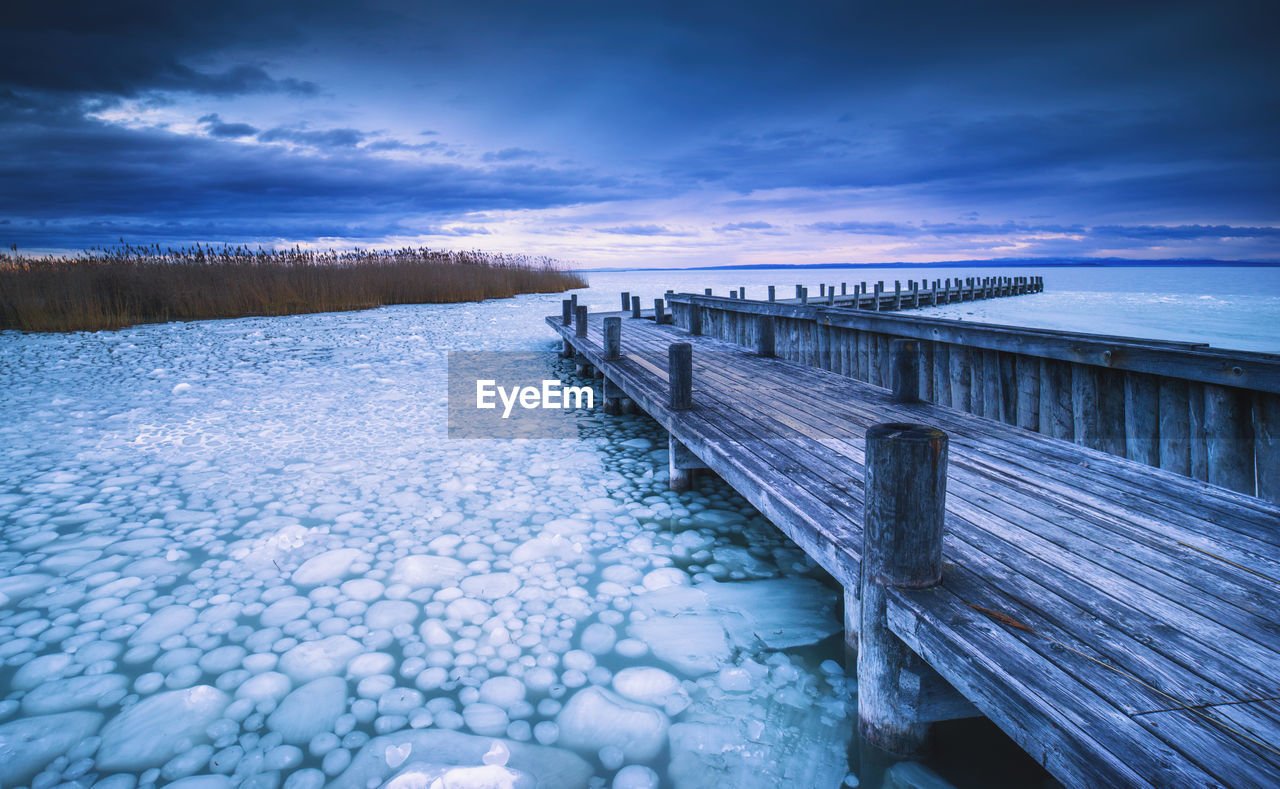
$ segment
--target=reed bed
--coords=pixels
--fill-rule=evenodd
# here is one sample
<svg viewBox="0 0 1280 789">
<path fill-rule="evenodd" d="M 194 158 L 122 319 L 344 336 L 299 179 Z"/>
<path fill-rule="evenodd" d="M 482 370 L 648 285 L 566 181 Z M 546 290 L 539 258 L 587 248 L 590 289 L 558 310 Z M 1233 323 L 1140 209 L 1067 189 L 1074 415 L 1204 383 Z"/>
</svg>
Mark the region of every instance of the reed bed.
<svg viewBox="0 0 1280 789">
<path fill-rule="evenodd" d="M 14 251 L 0 253 L 0 329 L 46 332 L 114 329 L 140 323 L 355 310 L 395 304 L 460 302 L 509 297 L 519 294 L 558 292 L 587 285 L 581 276 L 560 268 L 552 259 L 514 255 L 407 248 L 391 251 L 252 250 L 244 247 L 162 249 L 127 245 L 91 249 L 73 257 L 29 257 Z"/>
</svg>

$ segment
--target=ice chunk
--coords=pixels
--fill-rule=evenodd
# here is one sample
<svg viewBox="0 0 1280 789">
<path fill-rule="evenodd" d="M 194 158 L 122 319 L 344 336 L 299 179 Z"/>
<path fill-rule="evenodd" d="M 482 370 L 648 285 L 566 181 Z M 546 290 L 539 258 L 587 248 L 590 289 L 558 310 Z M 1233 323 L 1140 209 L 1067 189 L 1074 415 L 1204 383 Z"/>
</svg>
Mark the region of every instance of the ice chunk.
<svg viewBox="0 0 1280 789">
<path fill-rule="evenodd" d="M 657 789 L 659 785 L 659 776 L 655 771 L 648 767 L 641 765 L 628 765 L 619 770 L 615 776 L 611 785 L 611 789 Z"/>
<path fill-rule="evenodd" d="M 666 671 L 653 667 L 628 667 L 617 672 L 613 678 L 613 689 L 621 696 L 632 701 L 657 707 L 664 707 L 673 696 L 684 701 L 687 707 L 688 695 L 684 690 L 678 678 Z"/>
<path fill-rule="evenodd" d="M 621 749 L 626 760 L 644 762 L 655 758 L 664 748 L 669 721 L 665 714 L 650 707 L 633 703 L 607 690 L 592 686 L 577 692 L 562 709 L 556 719 L 560 732 L 558 743 L 566 747 L 592 752 L 611 745 Z"/>
<path fill-rule="evenodd" d="M 318 678 L 342 673 L 349 661 L 364 649 L 361 645 L 346 635 L 336 635 L 315 641 L 305 642 L 291 648 L 279 658 L 279 669 L 296 684 L 305 683 Z"/>
<path fill-rule="evenodd" d="M 292 584 L 303 587 L 309 587 L 336 582 L 348 574 L 353 564 L 370 562 L 371 557 L 361 550 L 352 548 L 341 548 L 324 552 L 305 561 L 292 575 Z"/>
<path fill-rule="evenodd" d="M 393 768 L 388 766 L 385 755 L 389 747 L 411 746 L 413 754 L 431 759 L 432 764 L 444 766 L 480 766 L 496 741 L 492 738 L 439 729 L 404 730 L 376 737 L 363 746 L 347 768 L 329 783 L 327 789 L 366 789 L 370 785 L 379 786 L 391 776 Z M 586 789 L 593 772 L 589 764 L 572 752 L 558 748 L 522 743 L 506 739 L 498 741 L 508 749 L 510 755 L 506 766 L 516 772 L 532 775 L 538 787 L 554 787 L 558 789 Z"/>
<path fill-rule="evenodd" d="M 477 702 L 466 706 L 463 710 L 463 717 L 467 727 L 477 734 L 487 736 L 497 736 L 504 733 L 509 722 L 508 714 L 501 708 L 491 704 Z"/>
<path fill-rule="evenodd" d="M 681 615 L 670 617 L 655 617 L 630 624 L 628 630 L 629 634 L 645 643 L 653 655 L 686 674 L 696 676 L 717 670 L 731 655 L 730 646 L 719 618 L 708 615 Z"/>
<path fill-rule="evenodd" d="M 767 649 L 778 650 L 813 644 L 843 630 L 843 624 L 839 615 L 840 608 L 836 592 L 818 581 L 807 577 L 786 577 L 777 579 L 720 583 L 711 582 L 697 585 L 713 609 L 733 616 L 725 617 L 726 626 L 734 643 L 745 648 L 755 648 L 759 642 Z"/>
<path fill-rule="evenodd" d="M 273 671 L 269 671 L 252 677 L 240 684 L 235 693 L 237 699 L 246 698 L 256 702 L 268 700 L 280 700 L 290 691 L 292 684 L 287 675 Z"/>
<path fill-rule="evenodd" d="M 404 768 L 384 785 L 382 789 L 537 789 L 539 781 L 530 774 L 499 765 L 484 765 L 463 767 L 421 762 L 416 762 Z"/>
<path fill-rule="evenodd" d="M 390 579 L 392 583 L 402 583 L 416 588 L 427 587 L 440 587 L 451 586 L 466 574 L 466 566 L 454 558 L 431 555 L 414 555 L 402 558 L 396 562 Z"/>
<path fill-rule="evenodd" d="M 17 602 L 34 593 L 46 589 L 57 580 L 54 576 L 41 573 L 28 573 L 24 574 L 12 574 L 0 578 L 0 599 L 5 599 L 11 602 Z"/>
<path fill-rule="evenodd" d="M 129 681 L 124 677 L 116 674 L 98 674 L 49 681 L 31 690 L 22 698 L 22 709 L 26 715 L 42 715 L 95 706 L 100 698 L 114 692 L 126 689 Z"/>
<path fill-rule="evenodd" d="M 103 720 L 102 714 L 90 712 L 66 712 L 56 714 L 28 717 L 0 725 L 0 786 L 22 786 L 51 761 L 64 754 L 84 740 L 95 735 Z"/>
<path fill-rule="evenodd" d="M 931 769 L 920 763 L 907 761 L 895 764 L 886 771 L 883 785 L 884 789 L 953 789 L 952 784 L 948 782 Z"/>
<path fill-rule="evenodd" d="M 185 741 L 201 743 L 207 740 L 206 730 L 222 713 L 231 701 L 230 696 L 212 686 L 201 685 L 190 688 L 166 692 L 146 698 L 120 713 L 104 727 L 96 765 L 103 771 L 137 771 L 162 765 L 174 755 L 177 747 Z"/>
<path fill-rule="evenodd" d="M 528 564 L 544 560 L 574 561 L 581 558 L 583 554 L 583 549 L 568 539 L 557 535 L 553 537 L 536 537 L 525 542 L 513 550 L 509 557 L 514 564 Z"/>
<path fill-rule="evenodd" d="M 595 655 L 603 655 L 611 651 L 616 641 L 616 632 L 612 626 L 599 622 L 588 625 L 584 630 L 581 639 L 582 649 Z"/>
<path fill-rule="evenodd" d="M 285 742 L 296 745 L 304 745 L 317 735 L 332 731 L 339 716 L 345 711 L 347 698 L 347 683 L 339 677 L 329 676 L 313 680 L 297 688 L 286 696 L 267 721 L 269 729 L 280 734 Z"/>
<path fill-rule="evenodd" d="M 271 627 L 280 626 L 303 616 L 311 607 L 311 602 L 308 598 L 296 595 L 291 595 L 272 602 L 260 615 L 261 622 L 264 626 Z"/>
<path fill-rule="evenodd" d="M 147 618 L 129 640 L 130 645 L 158 643 L 172 635 L 180 633 L 197 620 L 197 613 L 195 609 L 181 605 L 172 605 L 160 609 Z"/>
<path fill-rule="evenodd" d="M 507 676 L 499 676 L 490 678 L 483 682 L 479 689 L 479 697 L 481 701 L 501 708 L 505 710 L 524 700 L 526 695 L 525 685 L 518 679 Z"/>
<path fill-rule="evenodd" d="M 384 629 L 389 630 L 400 624 L 410 624 L 419 617 L 420 609 L 416 604 L 403 600 L 384 600 L 373 603 L 365 613 L 365 625 L 371 629 Z"/>
<path fill-rule="evenodd" d="M 463 579 L 460 584 L 462 591 L 470 596 L 486 600 L 495 600 L 509 595 L 516 591 L 520 585 L 519 581 L 513 574 L 505 572 L 498 572 L 471 576 Z"/>
</svg>

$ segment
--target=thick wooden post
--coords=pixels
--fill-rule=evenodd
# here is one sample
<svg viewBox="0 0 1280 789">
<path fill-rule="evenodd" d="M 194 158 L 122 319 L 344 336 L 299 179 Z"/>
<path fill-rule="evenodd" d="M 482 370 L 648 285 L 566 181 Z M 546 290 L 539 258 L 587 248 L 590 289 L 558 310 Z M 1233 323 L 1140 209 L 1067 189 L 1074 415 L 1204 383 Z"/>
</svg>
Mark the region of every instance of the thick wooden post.
<svg viewBox="0 0 1280 789">
<path fill-rule="evenodd" d="M 971 390 L 970 350 L 967 346 L 959 345 L 954 345 L 949 356 L 950 372 L 950 379 L 951 407 L 961 411 L 970 412 L 972 403 Z"/>
<path fill-rule="evenodd" d="M 1207 444 L 1205 428 L 1205 399 L 1204 384 L 1200 382 L 1188 382 L 1190 476 L 1201 481 L 1208 481 L 1208 465 Z"/>
<path fill-rule="evenodd" d="M 661 325 L 665 323 L 664 304 L 664 300 L 659 298 L 654 300 L 654 317 L 656 325 Z"/>
<path fill-rule="evenodd" d="M 1276 504 L 1280 504 L 1280 395 L 1259 392 L 1254 394 L 1253 411 L 1253 427 L 1258 497 Z"/>
<path fill-rule="evenodd" d="M 630 306 L 630 294 L 625 291 L 621 293 L 621 308 L 623 312 L 627 311 Z"/>
<path fill-rule="evenodd" d="M 759 315 L 757 319 L 756 352 L 760 357 L 771 358 L 775 356 L 775 318 L 770 315 Z"/>
<path fill-rule="evenodd" d="M 808 304 L 808 293 L 807 288 L 800 288 L 799 297 L 802 304 Z"/>
<path fill-rule="evenodd" d="M 1128 372 L 1125 376 L 1125 421 L 1126 455 L 1128 459 L 1155 466 L 1159 464 L 1159 445 L 1157 440 L 1159 424 L 1159 409 L 1158 386 L 1154 377 L 1143 373 Z"/>
<path fill-rule="evenodd" d="M 892 339 L 890 352 L 891 358 L 893 401 L 899 403 L 921 403 L 920 390 L 920 343 L 913 339 Z"/>
<path fill-rule="evenodd" d="M 860 615 L 857 662 L 859 731 L 863 738 L 881 749 L 899 756 L 917 755 L 924 747 L 930 725 L 920 712 L 927 665 L 890 631 L 887 621 L 888 590 L 893 587 L 917 589 L 935 585 L 941 581 L 948 447 L 947 434 L 935 428 L 910 424 L 878 424 L 869 429 L 866 436 L 865 515 L 860 575 Z"/>
<path fill-rule="evenodd" d="M 605 360 L 617 360 L 621 358 L 620 344 L 621 340 L 621 317 L 604 317 L 603 324 Z"/>
<path fill-rule="evenodd" d="M 691 335 L 699 336 L 703 334 L 702 315 L 702 310 L 699 304 L 691 302 L 687 305 L 688 326 L 688 330 Z"/>
<path fill-rule="evenodd" d="M 773 285 L 768 285 L 768 302 L 776 302 L 776 287 Z"/>
<path fill-rule="evenodd" d="M 624 398 L 624 394 L 621 388 L 616 385 L 606 374 L 603 386 L 603 410 L 606 415 L 617 415 L 622 413 L 624 409 L 623 402 Z"/>
<path fill-rule="evenodd" d="M 1040 424 L 1040 378 L 1039 363 L 1037 358 L 1019 354 L 1016 358 L 1015 368 L 1017 385 L 1017 426 L 1037 432 Z"/>
<path fill-rule="evenodd" d="M 1212 484 L 1251 495 L 1255 493 L 1255 476 L 1253 452 L 1251 405 L 1249 393 L 1235 388 L 1205 384 L 1205 427 L 1208 462 L 1208 481 Z"/>
<path fill-rule="evenodd" d="M 572 314 L 576 315 L 576 313 L 578 306 L 578 294 L 572 294 L 570 298 L 572 307 Z"/>
<path fill-rule="evenodd" d="M 1181 379 L 1160 377 L 1158 390 L 1159 408 L 1159 464 L 1161 468 L 1186 476 L 1190 474 L 1190 420 L 1187 382 Z"/>
<path fill-rule="evenodd" d="M 1126 457 L 1125 419 L 1124 372 L 1118 370 L 1103 368 L 1098 369 L 1098 396 L 1100 449 L 1118 457 Z"/>
<path fill-rule="evenodd" d="M 1071 389 L 1074 435 L 1073 440 L 1079 444 L 1096 449 L 1101 448 L 1100 431 L 1098 378 L 1098 369 L 1094 366 L 1082 364 L 1071 364 Z"/>
<path fill-rule="evenodd" d="M 689 491 L 693 486 L 695 470 L 707 467 L 698 457 L 681 442 L 673 436 L 669 436 L 669 489 L 678 492 Z"/>
<path fill-rule="evenodd" d="M 579 338 L 583 338 L 587 337 L 588 311 L 586 306 L 576 307 L 574 327 L 575 331 L 575 336 Z"/>
<path fill-rule="evenodd" d="M 641 301 L 639 296 L 633 296 L 631 302 L 632 318 L 637 319 L 641 318 Z"/>
<path fill-rule="evenodd" d="M 564 299 L 562 302 L 562 325 L 568 326 L 572 324 L 573 318 L 573 302 L 569 299 Z"/>
<path fill-rule="evenodd" d="M 692 346 L 688 343 L 674 343 L 669 346 L 669 383 L 670 387 L 669 408 L 673 410 L 689 410 L 692 406 Z"/>
<path fill-rule="evenodd" d="M 704 294 L 708 296 L 714 295 L 713 294 L 713 289 L 711 288 L 705 288 L 704 290 Z"/>
<path fill-rule="evenodd" d="M 802 285 L 798 284 L 795 287 L 795 298 L 800 299 L 802 295 L 803 289 Z"/>
</svg>

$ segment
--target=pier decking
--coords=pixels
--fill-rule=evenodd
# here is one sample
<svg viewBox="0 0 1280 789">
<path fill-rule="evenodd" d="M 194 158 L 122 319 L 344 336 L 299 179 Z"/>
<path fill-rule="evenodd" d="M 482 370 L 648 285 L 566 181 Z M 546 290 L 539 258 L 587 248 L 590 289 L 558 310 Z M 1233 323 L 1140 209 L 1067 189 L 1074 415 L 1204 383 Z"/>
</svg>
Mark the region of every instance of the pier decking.
<svg viewBox="0 0 1280 789">
<path fill-rule="evenodd" d="M 546 319 L 584 363 L 602 372 L 615 398 L 620 392 L 664 426 L 673 439 L 673 466 L 706 466 L 736 488 L 845 587 L 848 639 L 856 648 L 864 513 L 864 470 L 867 430 L 880 422 L 918 423 L 940 428 L 950 437 L 942 584 L 924 589 L 886 588 L 887 627 L 929 667 L 902 671 L 901 684 L 914 684 L 920 704 L 901 713 L 925 722 L 982 713 L 1068 786 L 1277 786 L 1280 774 L 1280 508 L 1252 496 L 942 405 L 896 403 L 888 390 L 812 365 L 761 356 L 744 347 L 626 312 L 621 317 L 621 356 L 608 358 L 602 314 L 586 316 L 584 336 L 558 316 Z M 671 408 L 668 354 L 672 342 L 692 345 L 692 408 Z"/>
</svg>

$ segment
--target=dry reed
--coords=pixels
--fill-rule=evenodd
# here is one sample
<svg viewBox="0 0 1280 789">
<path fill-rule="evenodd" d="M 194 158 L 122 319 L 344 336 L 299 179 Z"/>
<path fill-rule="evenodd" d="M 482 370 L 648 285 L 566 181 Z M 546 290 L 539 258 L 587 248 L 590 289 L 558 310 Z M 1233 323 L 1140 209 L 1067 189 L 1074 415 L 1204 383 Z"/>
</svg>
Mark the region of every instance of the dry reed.
<svg viewBox="0 0 1280 789">
<path fill-rule="evenodd" d="M 113 329 L 140 323 L 354 310 L 394 304 L 459 302 L 508 297 L 519 294 L 557 292 L 586 285 L 581 276 L 562 269 L 551 259 L 477 252 L 453 252 L 409 248 L 391 251 L 252 250 L 242 247 L 166 249 L 126 245 L 88 250 L 75 257 L 32 257 L 0 251 L 0 328 L 28 331 L 85 331 Z"/>
</svg>

